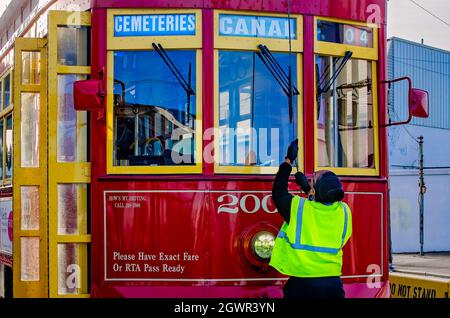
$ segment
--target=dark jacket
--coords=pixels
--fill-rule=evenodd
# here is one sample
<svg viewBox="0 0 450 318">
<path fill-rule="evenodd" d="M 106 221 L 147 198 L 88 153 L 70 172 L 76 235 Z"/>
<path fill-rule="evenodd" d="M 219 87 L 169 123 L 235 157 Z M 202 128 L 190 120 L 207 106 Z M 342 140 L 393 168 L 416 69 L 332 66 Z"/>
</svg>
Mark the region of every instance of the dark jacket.
<svg viewBox="0 0 450 318">
<path fill-rule="evenodd" d="M 289 223 L 290 219 L 290 211 L 293 195 L 288 192 L 288 185 L 289 177 L 291 173 L 292 169 L 291 165 L 285 162 L 283 162 L 280 166 L 275 178 L 273 185 L 272 192 L 272 199 L 278 211 L 286 222 Z"/>
</svg>

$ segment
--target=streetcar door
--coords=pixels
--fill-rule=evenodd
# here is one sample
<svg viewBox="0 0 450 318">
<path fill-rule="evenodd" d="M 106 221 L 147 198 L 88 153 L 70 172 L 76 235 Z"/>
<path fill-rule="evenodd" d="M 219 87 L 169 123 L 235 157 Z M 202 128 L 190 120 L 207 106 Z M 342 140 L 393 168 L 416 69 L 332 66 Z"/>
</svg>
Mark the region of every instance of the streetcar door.
<svg viewBox="0 0 450 318">
<path fill-rule="evenodd" d="M 87 78 L 90 74 L 90 31 L 91 17 L 90 12 L 49 11 L 47 39 L 29 38 L 18 38 L 15 45 L 14 136 L 13 194 L 14 210 L 14 250 L 13 254 L 14 270 L 14 297 L 89 297 L 88 274 L 90 236 L 89 223 L 89 200 L 90 166 L 88 150 L 89 119 L 87 113 L 75 111 L 73 103 L 73 82 Z"/>
<path fill-rule="evenodd" d="M 73 99 L 73 85 L 75 81 L 87 79 L 91 72 L 90 61 L 90 34 L 91 12 L 50 11 L 48 19 L 48 115 L 48 190 L 49 226 L 48 230 L 49 240 L 49 297 L 89 297 L 88 274 L 90 236 L 89 223 L 89 190 L 91 166 L 89 160 L 89 117 L 86 111 L 77 112 L 74 108 Z"/>
<path fill-rule="evenodd" d="M 14 150 L 13 169 L 13 202 L 14 206 L 13 221 L 14 232 L 13 247 L 13 297 L 48 297 L 48 266 L 47 203 L 47 79 L 47 40 L 35 38 L 18 38 L 15 43 L 14 100 L 14 115 L 13 146 Z"/>
</svg>

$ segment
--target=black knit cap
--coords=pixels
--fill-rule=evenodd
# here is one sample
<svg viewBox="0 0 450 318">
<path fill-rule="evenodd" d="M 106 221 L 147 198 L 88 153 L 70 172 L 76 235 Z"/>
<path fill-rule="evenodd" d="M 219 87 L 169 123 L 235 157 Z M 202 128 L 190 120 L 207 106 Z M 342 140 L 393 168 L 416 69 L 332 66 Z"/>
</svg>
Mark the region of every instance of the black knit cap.
<svg viewBox="0 0 450 318">
<path fill-rule="evenodd" d="M 337 201 L 341 201 L 345 194 L 340 181 L 336 174 L 330 171 L 326 170 L 316 172 L 316 178 L 314 186 L 315 190 L 315 201 L 323 203 L 333 203 Z"/>
</svg>

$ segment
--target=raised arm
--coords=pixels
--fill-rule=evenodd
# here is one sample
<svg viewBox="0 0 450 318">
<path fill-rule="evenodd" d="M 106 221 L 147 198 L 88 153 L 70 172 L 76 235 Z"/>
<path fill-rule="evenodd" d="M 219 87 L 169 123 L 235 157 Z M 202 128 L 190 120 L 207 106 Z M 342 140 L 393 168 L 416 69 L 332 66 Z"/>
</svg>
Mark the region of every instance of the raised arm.
<svg viewBox="0 0 450 318">
<path fill-rule="evenodd" d="M 287 160 L 281 164 L 277 173 L 275 179 L 273 183 L 272 194 L 272 198 L 276 207 L 278 211 L 286 222 L 289 223 L 290 219 L 290 211 L 293 195 L 288 192 L 288 182 L 292 169 L 289 159 L 285 159 Z"/>
</svg>

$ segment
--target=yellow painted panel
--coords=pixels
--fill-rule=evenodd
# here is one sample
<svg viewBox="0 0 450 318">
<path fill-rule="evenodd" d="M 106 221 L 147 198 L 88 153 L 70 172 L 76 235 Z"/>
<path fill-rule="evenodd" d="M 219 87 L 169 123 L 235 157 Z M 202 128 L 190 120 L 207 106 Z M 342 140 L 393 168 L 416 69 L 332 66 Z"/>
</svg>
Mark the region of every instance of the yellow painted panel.
<svg viewBox="0 0 450 318">
<path fill-rule="evenodd" d="M 90 74 L 90 66 L 74 66 L 58 65 L 56 70 L 58 74 Z"/>
<path fill-rule="evenodd" d="M 91 239 L 91 235 L 90 234 L 86 234 L 84 235 L 58 235 L 56 236 L 56 240 L 60 243 L 90 243 Z"/>
<path fill-rule="evenodd" d="M 40 85 L 22 85 L 22 72 L 14 72 L 14 92 L 13 99 L 15 106 L 14 118 L 13 145 L 14 149 L 13 164 L 13 202 L 15 211 L 21 211 L 21 185 L 39 185 L 39 230 L 27 231 L 21 231 L 21 212 L 14 213 L 13 218 L 14 235 L 13 242 L 14 247 L 13 256 L 13 297 L 48 297 L 48 265 L 47 206 L 47 104 L 47 39 L 25 38 L 17 38 L 15 44 L 15 66 L 18 70 L 22 70 L 22 51 L 40 51 Z M 39 168 L 21 168 L 21 161 L 21 115 L 21 93 L 32 91 L 40 93 L 39 130 Z M 39 237 L 39 281 L 23 281 L 21 276 L 22 268 L 22 252 L 21 247 L 22 237 Z"/>
<path fill-rule="evenodd" d="M 58 148 L 58 97 L 61 92 L 58 91 L 58 76 L 63 74 L 90 75 L 91 71 L 90 66 L 78 66 L 58 65 L 58 27 L 71 26 L 91 26 L 91 12 L 77 12 L 51 11 L 49 15 L 48 27 L 49 53 L 49 99 L 48 111 L 49 125 L 48 149 L 49 179 L 48 183 L 49 221 L 49 291 L 50 297 L 79 298 L 89 297 L 89 294 L 59 294 L 58 287 L 58 264 L 60 260 L 58 254 L 58 243 L 81 243 L 85 246 L 90 243 L 92 237 L 88 234 L 72 235 L 59 235 L 58 230 L 58 184 L 90 184 L 91 166 L 90 162 L 58 162 L 57 156 Z M 86 114 L 77 112 L 77 141 L 76 150 L 83 158 L 89 144 L 84 143 L 85 137 L 85 123 Z M 87 209 L 89 204 L 86 192 L 81 196 L 76 196 L 78 220 L 82 219 L 81 223 L 77 224 L 79 228 L 90 222 L 87 218 Z M 83 276 L 82 280 L 87 282 L 88 265 L 87 249 L 83 248 L 77 253 L 81 259 L 78 263 Z M 89 291 L 89 286 L 83 286 L 83 290 Z"/>
<path fill-rule="evenodd" d="M 392 298 L 449 298 L 450 278 L 445 279 L 441 278 L 400 273 L 390 273 L 389 277 L 391 293 Z"/>
</svg>

